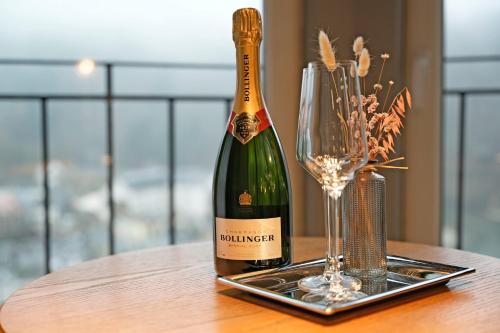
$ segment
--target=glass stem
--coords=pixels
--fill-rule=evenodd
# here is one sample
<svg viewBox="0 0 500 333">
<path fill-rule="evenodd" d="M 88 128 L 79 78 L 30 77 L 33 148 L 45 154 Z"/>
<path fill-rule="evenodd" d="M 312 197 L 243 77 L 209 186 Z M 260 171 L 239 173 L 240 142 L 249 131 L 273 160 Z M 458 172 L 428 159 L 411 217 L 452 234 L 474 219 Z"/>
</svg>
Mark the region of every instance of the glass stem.
<svg viewBox="0 0 500 333">
<path fill-rule="evenodd" d="M 339 217 L 340 211 L 339 207 L 340 191 L 328 191 L 325 189 L 323 190 L 325 218 L 325 229 L 327 237 L 327 248 L 326 261 L 324 275 L 331 283 L 331 289 L 336 289 L 341 287 L 340 267 L 339 254 Z"/>
</svg>

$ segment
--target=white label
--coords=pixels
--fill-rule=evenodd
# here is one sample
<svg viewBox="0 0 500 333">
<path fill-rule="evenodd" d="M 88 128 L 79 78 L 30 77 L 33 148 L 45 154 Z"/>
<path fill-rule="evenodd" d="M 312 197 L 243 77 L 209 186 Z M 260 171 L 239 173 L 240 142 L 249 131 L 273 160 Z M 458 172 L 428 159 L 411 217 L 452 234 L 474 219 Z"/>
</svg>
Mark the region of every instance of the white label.
<svg viewBox="0 0 500 333">
<path fill-rule="evenodd" d="M 229 219 L 216 217 L 216 256 L 223 259 L 242 260 L 262 260 L 278 258 L 282 257 L 281 238 L 281 217 L 258 219 Z"/>
</svg>

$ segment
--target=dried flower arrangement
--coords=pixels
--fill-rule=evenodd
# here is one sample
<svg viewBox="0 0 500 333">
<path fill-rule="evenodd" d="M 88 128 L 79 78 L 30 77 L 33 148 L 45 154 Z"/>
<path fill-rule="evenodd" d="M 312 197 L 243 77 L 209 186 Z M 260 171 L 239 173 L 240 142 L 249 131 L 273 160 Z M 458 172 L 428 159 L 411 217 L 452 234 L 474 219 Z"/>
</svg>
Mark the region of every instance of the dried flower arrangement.
<svg viewBox="0 0 500 333">
<path fill-rule="evenodd" d="M 357 68 L 351 67 L 351 77 L 356 70 L 362 84 L 362 90 L 361 101 L 357 100 L 356 96 L 351 96 L 351 101 L 356 107 L 360 102 L 366 121 L 366 134 L 368 146 L 368 156 L 369 160 L 377 160 L 379 156 L 385 161 L 371 164 L 372 167 L 407 169 L 407 167 L 395 166 L 387 165 L 405 158 L 403 157 L 389 159 L 390 152 L 395 153 L 394 144 L 395 138 L 400 135 L 403 124 L 402 120 L 405 116 L 406 111 L 411 109 L 411 94 L 406 86 L 394 96 L 391 103 L 386 107 L 394 82 L 391 80 L 387 81 L 387 87 L 382 107 L 380 108 L 379 98 L 383 93 L 384 87 L 382 83 L 384 66 L 391 56 L 387 53 L 380 54 L 382 61 L 377 81 L 373 86 L 373 91 L 366 96 L 366 77 L 369 71 L 371 63 L 370 53 L 366 47 L 362 36 L 355 38 L 352 48 Z M 330 72 L 336 69 L 337 65 L 335 54 L 335 49 L 324 31 L 320 30 L 318 37 L 319 43 L 319 51 L 322 62 Z"/>
</svg>

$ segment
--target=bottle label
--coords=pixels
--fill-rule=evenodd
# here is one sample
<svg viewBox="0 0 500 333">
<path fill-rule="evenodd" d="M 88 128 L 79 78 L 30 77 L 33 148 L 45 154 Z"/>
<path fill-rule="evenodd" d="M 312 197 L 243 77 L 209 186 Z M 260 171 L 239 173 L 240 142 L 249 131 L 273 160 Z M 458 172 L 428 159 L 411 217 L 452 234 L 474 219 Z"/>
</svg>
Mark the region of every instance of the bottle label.
<svg viewBox="0 0 500 333">
<path fill-rule="evenodd" d="M 281 217 L 258 219 L 229 219 L 216 217 L 216 254 L 218 258 L 236 260 L 262 260 L 279 258 L 282 256 L 281 237 Z"/>
<path fill-rule="evenodd" d="M 271 122 L 265 110 L 266 109 L 262 109 L 255 114 L 251 114 L 246 112 L 238 113 L 232 112 L 229 121 L 227 130 L 236 138 L 243 144 L 248 143 L 252 138 L 256 136 L 261 132 L 271 126 Z"/>
</svg>

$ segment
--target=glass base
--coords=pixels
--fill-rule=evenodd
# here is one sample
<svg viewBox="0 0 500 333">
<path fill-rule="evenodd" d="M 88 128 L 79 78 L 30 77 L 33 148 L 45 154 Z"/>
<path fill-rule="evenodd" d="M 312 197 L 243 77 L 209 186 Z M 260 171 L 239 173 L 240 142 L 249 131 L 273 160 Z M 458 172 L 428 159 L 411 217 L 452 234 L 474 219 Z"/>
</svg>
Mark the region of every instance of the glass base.
<svg viewBox="0 0 500 333">
<path fill-rule="evenodd" d="M 354 291 L 345 289 L 340 292 L 334 293 L 327 290 L 322 293 L 315 293 L 311 292 L 304 295 L 301 299 L 306 302 L 319 304 L 326 305 L 331 305 L 337 303 L 343 303 L 352 301 L 357 300 L 363 298 L 368 295 L 359 291 Z"/>
<path fill-rule="evenodd" d="M 316 276 L 310 276 L 299 280 L 298 285 L 299 289 L 305 292 L 325 295 L 330 289 L 330 280 L 323 275 Z M 351 291 L 357 291 L 361 289 L 362 283 L 359 279 L 341 274 L 342 286 L 344 290 Z"/>
</svg>

